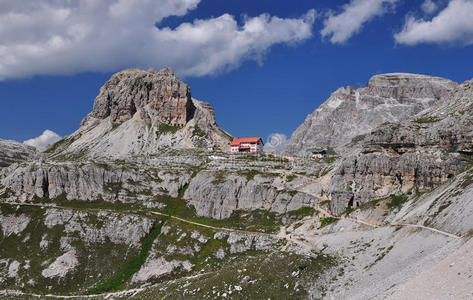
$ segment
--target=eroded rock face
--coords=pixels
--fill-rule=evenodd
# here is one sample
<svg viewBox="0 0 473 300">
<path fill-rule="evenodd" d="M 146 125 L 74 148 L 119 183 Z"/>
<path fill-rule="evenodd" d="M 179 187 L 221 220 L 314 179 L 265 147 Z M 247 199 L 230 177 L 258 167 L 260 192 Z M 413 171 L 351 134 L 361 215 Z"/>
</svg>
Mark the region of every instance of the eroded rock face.
<svg viewBox="0 0 473 300">
<path fill-rule="evenodd" d="M 289 211 L 299 209 L 300 207 L 309 205 L 313 199 L 310 195 L 299 193 L 289 193 L 283 190 L 278 190 L 276 182 L 278 178 L 257 175 L 250 179 L 243 175 L 232 173 L 225 173 L 202 171 L 196 177 L 192 179 L 184 195 L 184 199 L 188 200 L 195 208 L 198 215 L 220 219 L 224 219 L 230 217 L 235 210 L 248 210 L 263 209 L 278 213 L 285 213 Z"/>
<path fill-rule="evenodd" d="M 122 71 L 113 75 L 111 79 L 105 83 L 95 101 L 93 110 L 89 116 L 100 119 L 104 119 L 110 116 L 113 123 L 120 124 L 132 118 L 135 113 L 139 111 L 143 113 L 146 105 L 157 111 L 159 120 L 164 123 L 173 126 L 184 126 L 191 118 L 195 108 L 191 99 L 190 88 L 176 77 L 171 69 L 167 68 L 158 72 L 151 70 L 147 71 L 136 69 L 130 69 Z"/>
<path fill-rule="evenodd" d="M 0 200 L 29 201 L 35 199 L 41 199 L 78 200 L 97 200 L 131 202 L 139 202 L 144 205 L 155 195 L 164 193 L 176 197 L 179 191 L 190 179 L 191 174 L 185 171 L 181 172 L 175 172 L 154 170 L 146 172 L 138 172 L 134 167 L 111 164 L 97 164 L 91 163 L 75 164 L 71 163 L 65 164 L 32 163 L 23 167 L 18 167 L 8 172 L 4 179 L 0 178 Z"/>
<path fill-rule="evenodd" d="M 9 166 L 14 163 L 24 161 L 29 159 L 33 157 L 36 152 L 36 148 L 22 144 L 15 141 L 8 140 L 4 140 L 0 139 L 0 168 Z"/>
<path fill-rule="evenodd" d="M 403 122 L 384 124 L 371 132 L 363 141 L 363 147 L 360 153 L 344 158 L 332 174 L 330 191 L 332 202 L 332 208 L 335 213 L 341 213 L 348 206 L 387 196 L 393 193 L 405 193 L 414 188 L 419 191 L 426 191 L 437 187 L 459 174 L 470 162 L 473 151 L 473 81 L 469 81 L 445 95 L 445 99 L 424 113 Z"/>
<path fill-rule="evenodd" d="M 456 87 L 456 83 L 446 79 L 422 75 L 396 73 L 390 74 L 377 75 L 371 78 L 366 88 L 355 89 L 350 87 L 338 89 L 334 94 L 315 111 L 307 117 L 303 124 L 293 133 L 284 153 L 297 156 L 308 156 L 313 148 L 333 148 L 339 153 L 344 153 L 355 147 L 356 142 L 362 141 L 364 135 L 368 133 L 377 126 L 385 122 L 400 122 L 432 106 Z"/>
</svg>

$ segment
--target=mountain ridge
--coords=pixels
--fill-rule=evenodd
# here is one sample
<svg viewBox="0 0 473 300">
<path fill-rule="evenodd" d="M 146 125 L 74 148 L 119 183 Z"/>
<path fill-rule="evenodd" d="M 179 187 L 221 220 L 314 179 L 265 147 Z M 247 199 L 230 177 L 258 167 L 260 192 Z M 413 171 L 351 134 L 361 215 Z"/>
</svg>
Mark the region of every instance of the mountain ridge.
<svg viewBox="0 0 473 300">
<path fill-rule="evenodd" d="M 353 138 L 366 134 L 379 125 L 385 122 L 398 122 L 404 120 L 429 108 L 442 98 L 448 92 L 455 88 L 457 84 L 447 79 L 424 75 L 404 73 L 390 73 L 372 76 L 366 87 L 358 89 L 350 87 L 337 89 L 323 104 L 312 113 L 306 117 L 305 121 L 295 130 L 283 152 L 288 155 L 309 156 L 312 149 L 321 148 L 334 148 L 337 153 L 346 153 L 355 145 L 349 145 Z"/>
</svg>

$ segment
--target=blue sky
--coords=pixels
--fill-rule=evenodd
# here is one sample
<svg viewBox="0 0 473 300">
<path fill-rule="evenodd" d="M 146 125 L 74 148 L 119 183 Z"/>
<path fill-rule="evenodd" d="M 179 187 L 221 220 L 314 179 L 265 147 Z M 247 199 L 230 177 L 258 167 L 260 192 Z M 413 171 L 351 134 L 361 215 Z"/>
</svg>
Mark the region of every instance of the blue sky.
<svg viewBox="0 0 473 300">
<path fill-rule="evenodd" d="M 473 17 L 473 5 L 471 0 L 381 0 L 311 1 L 181 0 L 181 6 L 175 7 L 170 0 L 130 0 L 141 5 L 119 7 L 109 26 L 99 22 L 108 22 L 81 7 L 54 7 L 55 1 L 43 0 L 13 1 L 0 4 L 0 26 L 10 30 L 0 30 L 0 96 L 3 112 L 0 121 L 0 138 L 22 141 L 40 135 L 47 128 L 63 136 L 76 131 L 82 118 L 90 111 L 99 89 L 113 73 L 127 67 L 158 68 L 169 66 L 190 86 L 193 97 L 213 104 L 219 125 L 235 136 L 261 136 L 266 140 L 271 133 L 282 133 L 289 136 L 303 120 L 340 86 L 363 87 L 372 75 L 391 72 L 420 73 L 444 77 L 460 82 L 473 78 Z M 140 19 L 155 22 L 160 35 L 156 41 L 149 42 L 152 29 L 138 23 Z M 29 17 L 30 23 L 4 16 L 13 13 Z M 249 33 L 252 22 L 258 23 L 256 38 Z M 117 0 L 104 0 L 110 7 L 123 1 Z M 196 36 L 197 28 L 202 40 L 189 42 Z M 45 3 L 39 11 L 36 6 L 39 1 Z M 451 22 L 450 15 L 458 16 L 457 21 Z M 219 31 L 212 28 L 225 24 Z"/>
</svg>

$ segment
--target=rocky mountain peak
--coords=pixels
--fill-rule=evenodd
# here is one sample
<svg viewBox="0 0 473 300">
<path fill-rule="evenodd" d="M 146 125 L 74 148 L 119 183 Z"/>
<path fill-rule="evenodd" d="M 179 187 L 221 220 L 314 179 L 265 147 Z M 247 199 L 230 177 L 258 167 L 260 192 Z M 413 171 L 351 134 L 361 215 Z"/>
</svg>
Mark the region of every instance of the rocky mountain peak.
<svg viewBox="0 0 473 300">
<path fill-rule="evenodd" d="M 410 103 L 422 98 L 427 99 L 440 99 L 445 93 L 447 91 L 451 90 L 457 86 L 457 84 L 447 79 L 419 74 L 401 73 L 390 73 L 372 76 L 367 85 L 367 89 L 370 94 L 386 98 L 393 98 L 397 100 L 401 103 Z"/>
<path fill-rule="evenodd" d="M 301 156 L 308 156 L 313 148 L 333 148 L 339 153 L 350 151 L 353 147 L 352 139 L 359 136 L 362 141 L 362 135 L 366 134 L 382 123 L 403 121 L 431 107 L 446 95 L 457 87 L 456 83 L 447 79 L 423 75 L 402 73 L 392 73 L 372 76 L 366 87 L 357 89 L 351 87 L 340 88 L 330 96 L 330 98 L 311 114 L 306 119 L 292 135 L 289 143 L 285 150 L 286 154 Z"/>
<path fill-rule="evenodd" d="M 154 70 L 126 69 L 115 74 L 102 86 L 98 95 L 95 100 L 92 112 L 84 118 L 79 129 L 46 151 L 53 156 L 64 157 L 63 155 L 83 158 L 98 157 L 117 158 L 142 157 L 148 155 L 157 155 L 171 149 L 207 149 L 212 146 L 225 150 L 231 138 L 229 134 L 219 128 L 216 122 L 213 109 L 210 104 L 196 100 L 191 97 L 190 87 L 179 79 L 170 68 L 165 68 L 158 71 Z"/>
<path fill-rule="evenodd" d="M 146 118 L 156 117 L 161 122 L 173 126 L 183 126 L 192 118 L 195 108 L 192 102 L 190 88 L 178 78 L 170 68 L 166 68 L 157 72 L 151 69 L 147 71 L 136 69 L 130 69 L 124 70 L 115 74 L 104 84 L 95 100 L 93 110 L 89 116 L 98 119 L 103 119 L 110 117 L 112 122 L 116 124 L 121 124 L 130 119 L 139 111 Z M 151 116 L 149 112 L 145 111 L 150 109 L 154 112 L 156 112 L 156 116 Z"/>
</svg>

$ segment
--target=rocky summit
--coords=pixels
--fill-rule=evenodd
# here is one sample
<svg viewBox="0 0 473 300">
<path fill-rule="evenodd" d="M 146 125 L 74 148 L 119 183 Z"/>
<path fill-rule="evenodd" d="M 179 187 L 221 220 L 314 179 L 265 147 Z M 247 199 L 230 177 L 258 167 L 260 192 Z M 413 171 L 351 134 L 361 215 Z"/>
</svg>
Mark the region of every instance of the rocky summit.
<svg viewBox="0 0 473 300">
<path fill-rule="evenodd" d="M 92 112 L 82 121 L 79 129 L 74 133 L 50 148 L 47 152 L 64 157 L 112 157 L 121 158 L 133 156 L 152 155 L 164 152 L 168 149 L 190 149 L 214 147 L 224 149 L 231 140 L 231 136 L 219 127 L 216 122 L 213 109 L 210 104 L 193 99 L 188 86 L 177 78 L 171 69 L 167 68 L 159 71 L 132 69 L 122 71 L 115 74 L 104 84 L 95 100 Z"/>
<path fill-rule="evenodd" d="M 159 71 L 131 69 L 114 74 L 100 90 L 91 113 L 86 116 L 76 131 L 42 152 L 15 142 L 0 140 L 0 297 L 7 299 L 53 299 L 72 296 L 76 299 L 413 299 L 472 299 L 473 239 L 473 80 L 459 85 L 446 79 L 414 74 L 386 74 L 373 76 L 364 89 L 341 88 L 304 121 L 293 135 L 284 156 L 269 154 L 229 154 L 230 135 L 218 127 L 211 105 L 192 98 L 190 88 L 169 69 Z M 317 156 L 309 157 L 314 149 L 326 149 Z"/>
<path fill-rule="evenodd" d="M 111 79 L 102 87 L 99 94 L 95 100 L 94 106 L 89 118 L 104 119 L 108 117 L 115 124 L 120 124 L 129 120 L 138 112 L 143 119 L 158 121 L 171 126 L 184 126 L 193 116 L 195 109 L 191 96 L 189 87 L 177 78 L 171 69 L 167 68 L 157 72 L 154 70 L 143 71 L 138 69 L 133 69 L 125 70 L 113 75 Z M 83 122 L 87 122 L 87 117 Z"/>
<path fill-rule="evenodd" d="M 442 99 L 442 97 L 455 88 L 458 84 L 446 79 L 423 75 L 399 73 L 375 75 L 369 81 L 366 87 L 358 89 L 350 87 L 339 89 L 332 94 L 329 99 L 311 114 L 305 120 L 292 135 L 289 142 L 284 151 L 287 155 L 310 156 L 311 150 L 332 148 L 338 153 L 345 153 L 351 150 L 364 136 L 377 126 L 386 122 L 400 122 L 429 108 Z"/>
</svg>

